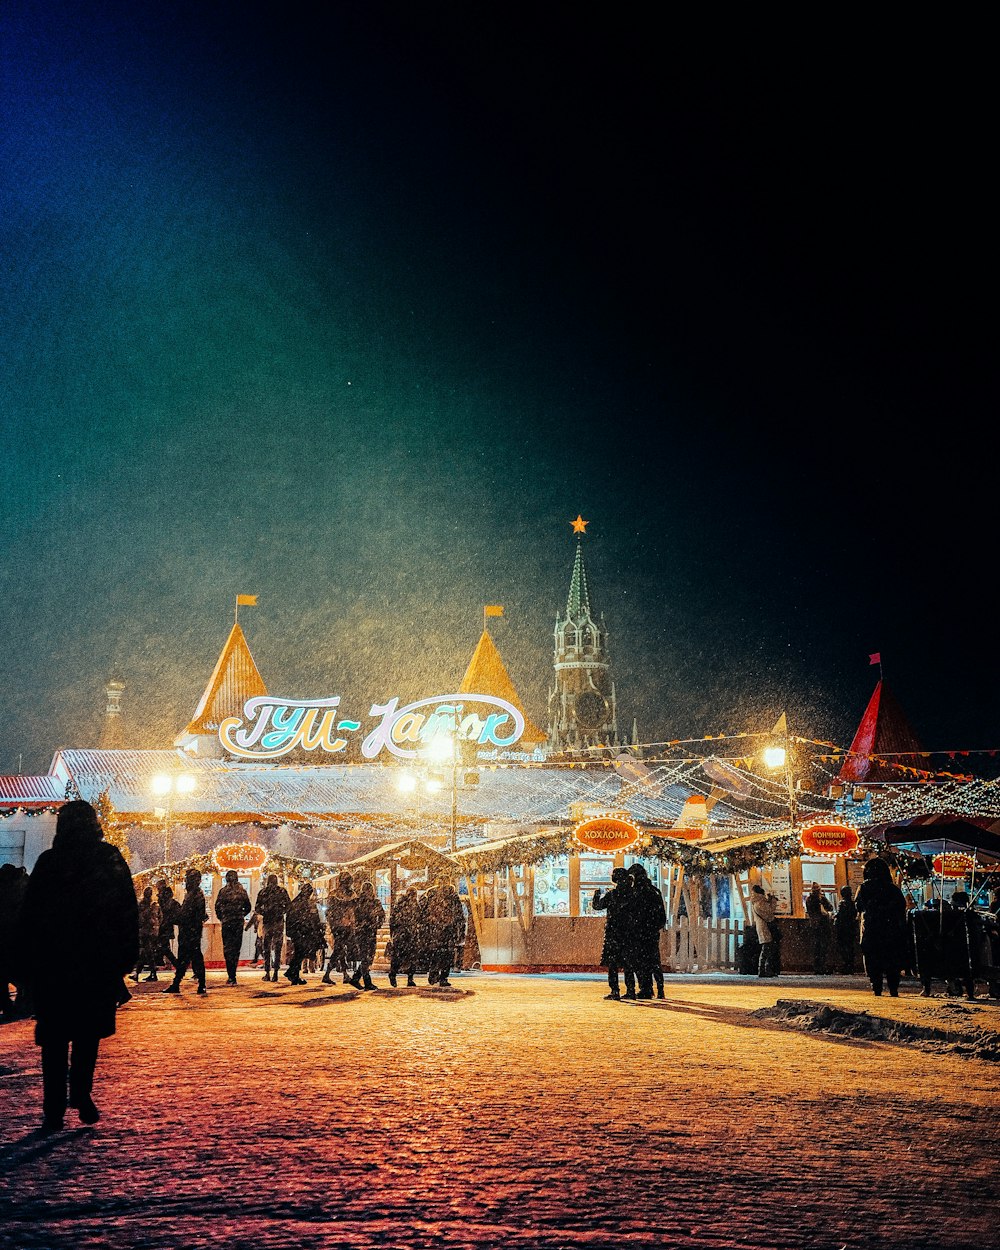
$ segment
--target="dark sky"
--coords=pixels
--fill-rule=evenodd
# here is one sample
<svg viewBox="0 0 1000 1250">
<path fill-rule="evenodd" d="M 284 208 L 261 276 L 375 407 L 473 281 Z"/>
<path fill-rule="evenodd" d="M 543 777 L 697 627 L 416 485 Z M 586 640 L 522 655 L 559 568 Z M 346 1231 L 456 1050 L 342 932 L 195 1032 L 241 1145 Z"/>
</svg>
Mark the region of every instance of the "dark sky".
<svg viewBox="0 0 1000 1250">
<path fill-rule="evenodd" d="M 377 3 L 300 6 L 7 0 L 0 12 L 3 495 L 0 600 L 0 771 L 45 771 L 56 747 L 96 743 L 111 670 L 124 678 L 130 741 L 164 746 L 188 720 L 230 627 L 236 593 L 260 595 L 240 617 L 270 691 L 296 697 L 343 694 L 344 708 L 453 690 L 475 645 L 487 601 L 507 607 L 493 633 L 531 714 L 544 724 L 554 618 L 567 594 L 574 544 L 569 521 L 582 512 L 593 606 L 607 617 L 622 720 L 646 741 L 766 727 L 785 709 L 794 732 L 847 744 L 878 677 L 867 656 L 880 650 L 887 678 L 925 747 L 1000 748 L 1000 709 L 995 612 L 995 142 L 986 32 L 969 16 L 862 27 L 721 16 L 699 31 L 648 5 Z"/>
</svg>

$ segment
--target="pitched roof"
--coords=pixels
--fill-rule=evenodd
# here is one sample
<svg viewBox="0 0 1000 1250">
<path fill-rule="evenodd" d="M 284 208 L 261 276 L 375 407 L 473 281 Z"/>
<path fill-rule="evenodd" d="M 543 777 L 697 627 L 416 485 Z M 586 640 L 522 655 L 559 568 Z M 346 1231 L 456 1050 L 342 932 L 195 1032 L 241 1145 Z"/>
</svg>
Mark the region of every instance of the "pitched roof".
<svg viewBox="0 0 1000 1250">
<path fill-rule="evenodd" d="M 520 742 L 525 743 L 537 743 L 546 741 L 546 734 L 537 728 L 526 713 L 500 655 L 488 631 L 484 629 L 459 688 L 459 692 L 482 694 L 502 699 L 514 705 L 523 714 L 525 727 Z"/>
<path fill-rule="evenodd" d="M 590 611 L 589 593 L 582 552 L 582 543 L 578 541 L 575 556 L 570 588 L 567 603 L 567 617 L 573 620 L 589 617 Z"/>
<path fill-rule="evenodd" d="M 192 719 L 181 736 L 200 734 L 214 734 L 222 720 L 230 716 L 241 716 L 244 702 L 249 698 L 267 694 L 267 690 L 250 651 L 241 627 L 236 622 L 230 633 Z"/>
<path fill-rule="evenodd" d="M 896 700 L 881 679 L 875 688 L 838 776 L 839 782 L 899 782 L 902 778 L 899 766 L 921 767 L 925 752 Z M 883 759 L 872 759 L 880 755 Z"/>
</svg>

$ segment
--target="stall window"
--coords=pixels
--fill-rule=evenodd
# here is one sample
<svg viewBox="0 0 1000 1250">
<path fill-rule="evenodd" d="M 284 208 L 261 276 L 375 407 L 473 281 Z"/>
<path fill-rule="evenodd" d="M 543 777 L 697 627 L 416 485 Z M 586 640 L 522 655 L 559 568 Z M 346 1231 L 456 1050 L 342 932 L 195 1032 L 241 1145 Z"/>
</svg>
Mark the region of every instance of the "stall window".
<svg viewBox="0 0 1000 1250">
<path fill-rule="evenodd" d="M 605 912 L 595 912 L 592 907 L 593 896 L 596 889 L 600 888 L 602 892 L 611 889 L 613 883 L 611 877 L 614 866 L 614 859 L 608 855 L 600 856 L 581 855 L 579 859 L 580 873 L 580 884 L 579 915 L 595 915 L 606 916 Z"/>
<path fill-rule="evenodd" d="M 812 857 L 802 856 L 801 861 L 803 893 L 802 904 L 804 908 L 805 898 L 809 893 L 814 882 L 819 884 L 822 895 L 826 898 L 835 912 L 840 898 L 836 885 L 836 864 L 834 859 L 822 857 Z"/>
<path fill-rule="evenodd" d="M 569 865 L 567 856 L 559 856 L 545 861 L 535 866 L 534 877 L 534 915 L 556 914 L 569 915 Z"/>
</svg>

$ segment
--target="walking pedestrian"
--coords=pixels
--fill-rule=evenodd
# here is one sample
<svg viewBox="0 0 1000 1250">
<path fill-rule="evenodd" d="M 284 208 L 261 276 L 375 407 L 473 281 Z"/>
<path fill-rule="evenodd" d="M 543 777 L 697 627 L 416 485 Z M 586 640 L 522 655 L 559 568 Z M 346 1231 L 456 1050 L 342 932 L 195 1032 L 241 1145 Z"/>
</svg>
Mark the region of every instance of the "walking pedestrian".
<svg viewBox="0 0 1000 1250">
<path fill-rule="evenodd" d="M 849 886 L 843 886 L 840 891 L 840 903 L 834 918 L 834 933 L 838 954 L 840 973 L 852 976 L 855 972 L 858 929 L 858 916 L 852 892 Z"/>
<path fill-rule="evenodd" d="M 637 999 L 652 999 L 654 978 L 656 979 L 660 998 L 664 996 L 661 958 L 660 953 L 660 932 L 667 923 L 662 895 L 650 879 L 643 865 L 636 862 L 627 870 L 633 881 L 633 891 L 631 897 L 632 922 L 631 935 L 634 946 L 633 963 L 638 984 Z"/>
<path fill-rule="evenodd" d="M 336 970 L 342 973 L 344 984 L 351 983 L 360 988 L 360 979 L 356 977 L 356 967 L 358 960 L 356 937 L 356 912 L 358 897 L 353 888 L 353 878 L 349 872 L 343 871 L 338 875 L 336 887 L 327 894 L 326 915 L 331 937 L 331 949 L 322 981 L 327 984 L 332 984 L 331 971 Z"/>
<path fill-rule="evenodd" d="M 303 961 L 320 947 L 323 941 L 323 929 L 316 903 L 312 883 L 303 882 L 288 909 L 285 920 L 287 935 L 292 947 L 288 965 L 283 975 L 295 986 L 307 983 L 301 975 Z"/>
<path fill-rule="evenodd" d="M 751 907 L 760 947 L 758 974 L 760 978 L 778 976 L 777 955 L 776 901 L 773 895 L 767 894 L 761 885 L 755 884 L 751 890 Z"/>
<path fill-rule="evenodd" d="M 138 907 L 129 869 L 118 849 L 103 841 L 103 831 L 93 806 L 77 799 L 60 806 L 52 848 L 42 853 L 29 877 L 19 924 L 18 949 L 24 954 L 24 973 L 31 987 L 36 1021 L 35 1042 L 41 1049 L 43 1088 L 43 1131 L 62 1129 L 67 1104 L 76 1109 L 82 1124 L 95 1124 L 101 1116 L 91 1097 L 100 1041 L 116 1032 L 116 1011 L 125 975 L 134 967 L 138 954 Z M 66 932 L 73 934 L 73 974 L 66 973 Z"/>
<path fill-rule="evenodd" d="M 239 881 L 238 873 L 234 870 L 228 870 L 225 877 L 226 883 L 219 892 L 215 905 L 216 918 L 220 921 L 224 957 L 227 973 L 227 986 L 237 986 L 236 976 L 243 939 L 243 920 L 253 909 L 248 893 Z"/>
<path fill-rule="evenodd" d="M 158 981 L 157 968 L 159 959 L 160 941 L 159 937 L 160 923 L 160 912 L 158 903 L 153 899 L 153 886 L 146 886 L 138 906 L 139 957 L 131 976 L 132 980 L 137 982 L 144 967 L 148 968 L 148 975 L 143 979 L 147 982 Z"/>
<path fill-rule="evenodd" d="M 365 881 L 362 885 L 355 912 L 356 920 L 356 939 L 358 954 L 358 968 L 356 978 L 366 990 L 376 989 L 370 971 L 376 952 L 378 932 L 385 919 L 385 911 L 370 881 Z"/>
<path fill-rule="evenodd" d="M 203 927 L 208 918 L 206 900 L 201 886 L 202 874 L 199 870 L 192 868 L 187 870 L 185 878 L 185 894 L 180 906 L 177 925 L 178 937 L 178 950 L 173 979 L 170 985 L 165 988 L 164 993 L 178 994 L 183 977 L 190 966 L 197 980 L 197 995 L 206 995 L 206 971 L 202 948 Z"/>
<path fill-rule="evenodd" d="M 418 955 L 418 902 L 416 890 L 409 888 L 396 901 L 390 912 L 389 922 L 391 951 L 388 979 L 391 986 L 396 987 L 398 974 L 402 970 L 406 975 L 408 988 L 416 985 L 414 978 Z"/>
<path fill-rule="evenodd" d="M 269 874 L 264 888 L 258 892 L 254 913 L 260 916 L 262 925 L 262 944 L 264 963 L 264 981 L 277 981 L 284 941 L 285 917 L 290 905 L 290 898 L 285 888 L 279 885 L 277 874 Z"/>
<path fill-rule="evenodd" d="M 157 883 L 157 900 L 160 912 L 158 966 L 176 969 L 177 961 L 172 951 L 171 946 L 180 916 L 180 903 L 174 896 L 173 889 L 164 879 Z"/>
<path fill-rule="evenodd" d="M 814 975 L 826 975 L 828 971 L 828 956 L 832 932 L 832 905 L 822 892 L 818 882 L 813 882 L 805 901 L 805 907 L 811 943 Z"/>
<path fill-rule="evenodd" d="M 440 988 L 452 988 L 448 979 L 455 955 L 457 935 L 464 923 L 464 910 L 453 883 L 443 882 L 429 892 L 426 915 L 428 958 L 428 984 L 436 985 Z"/>
<path fill-rule="evenodd" d="M 625 998 L 634 1000 L 636 996 L 635 970 L 632 962 L 634 945 L 631 934 L 633 878 L 623 866 L 612 870 L 612 889 L 606 892 L 596 889 L 592 899 L 592 910 L 606 912 L 604 937 L 600 962 L 606 968 L 610 993 L 605 996 L 607 1000 L 617 1001 L 621 1000 L 620 973 L 624 975 L 626 989 Z"/>
<path fill-rule="evenodd" d="M 884 982 L 888 985 L 890 996 L 898 996 L 900 973 L 906 958 L 906 907 L 904 894 L 893 881 L 888 863 L 879 857 L 866 862 L 862 882 L 854 901 L 861 920 L 861 937 L 860 942 L 864 965 L 875 995 L 881 996 Z"/>
</svg>

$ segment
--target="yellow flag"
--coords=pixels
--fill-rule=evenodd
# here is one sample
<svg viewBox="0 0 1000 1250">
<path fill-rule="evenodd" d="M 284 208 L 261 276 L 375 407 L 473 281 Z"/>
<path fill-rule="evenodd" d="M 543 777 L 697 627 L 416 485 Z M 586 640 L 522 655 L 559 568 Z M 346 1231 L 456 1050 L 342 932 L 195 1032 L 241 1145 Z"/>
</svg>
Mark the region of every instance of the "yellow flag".
<svg viewBox="0 0 1000 1250">
<path fill-rule="evenodd" d="M 236 601 L 238 606 L 257 606 L 257 596 L 253 595 L 239 594 Z"/>
<path fill-rule="evenodd" d="M 781 734 L 787 735 L 788 731 L 786 713 L 783 712 L 774 726 L 771 733 L 776 735 Z"/>
<path fill-rule="evenodd" d="M 488 617 L 496 617 L 503 616 L 504 612 L 504 607 L 501 605 L 485 605 L 484 610 L 484 614 Z"/>
</svg>

